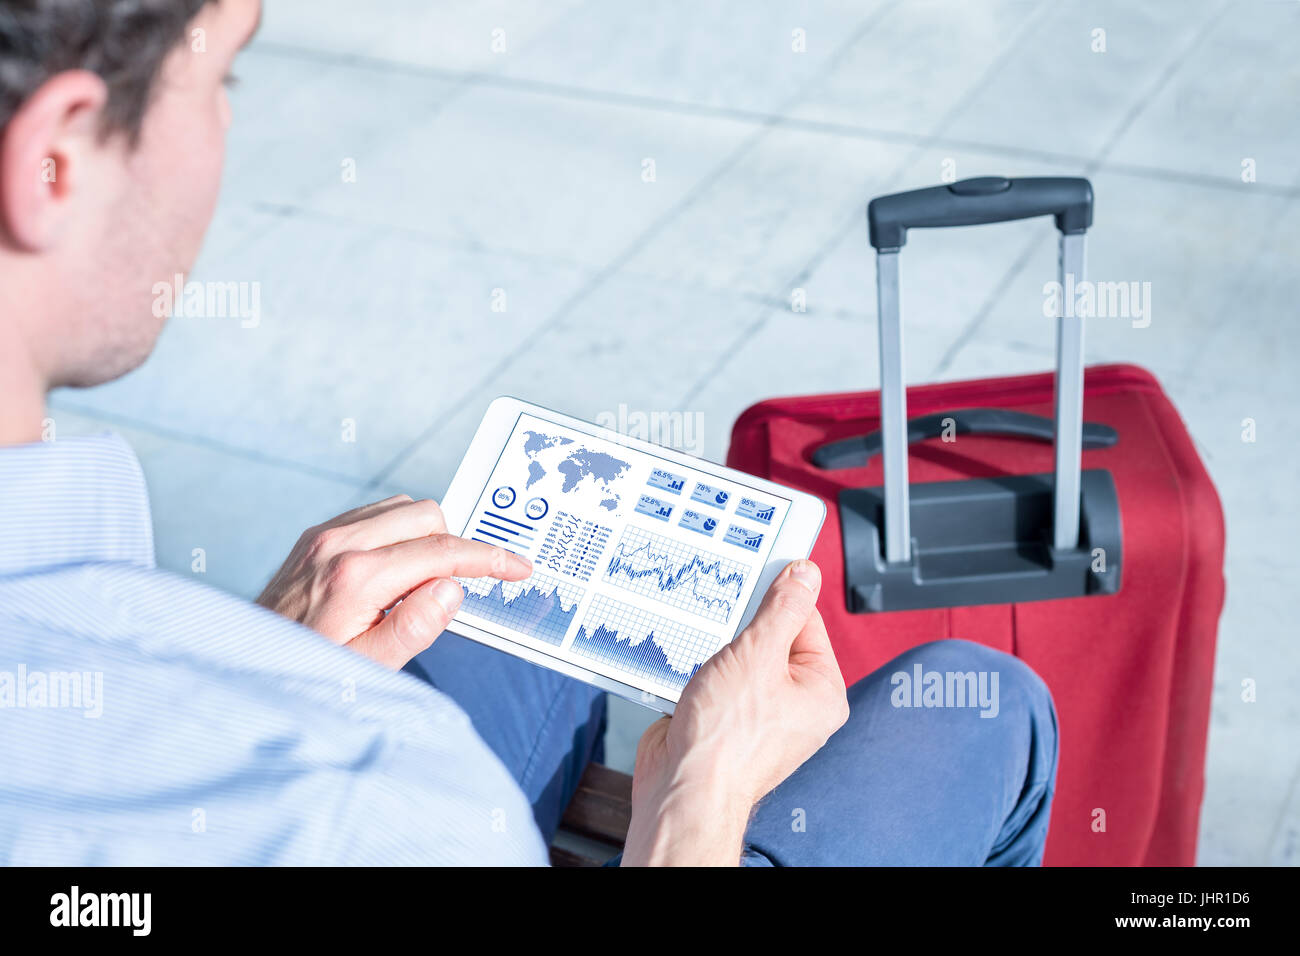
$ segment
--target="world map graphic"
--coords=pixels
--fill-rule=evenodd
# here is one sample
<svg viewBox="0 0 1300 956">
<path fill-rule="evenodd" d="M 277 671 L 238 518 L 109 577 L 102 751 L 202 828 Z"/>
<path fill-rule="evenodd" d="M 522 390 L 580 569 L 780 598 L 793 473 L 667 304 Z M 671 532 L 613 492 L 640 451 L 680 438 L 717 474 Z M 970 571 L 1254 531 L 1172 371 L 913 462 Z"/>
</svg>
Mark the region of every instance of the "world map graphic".
<svg viewBox="0 0 1300 956">
<path fill-rule="evenodd" d="M 578 445 L 551 467 L 562 477 L 561 493 L 571 494 L 585 482 L 591 482 L 603 496 L 599 502 L 600 507 L 613 512 L 618 508 L 622 497 L 614 490 L 614 482 L 630 469 L 630 464 L 609 454 Z M 574 439 L 530 430 L 524 432 L 524 450 L 529 459 L 527 488 L 531 488 L 550 473 L 542 458 L 551 459 L 549 452 L 557 449 L 561 451 L 575 444 Z"/>
</svg>

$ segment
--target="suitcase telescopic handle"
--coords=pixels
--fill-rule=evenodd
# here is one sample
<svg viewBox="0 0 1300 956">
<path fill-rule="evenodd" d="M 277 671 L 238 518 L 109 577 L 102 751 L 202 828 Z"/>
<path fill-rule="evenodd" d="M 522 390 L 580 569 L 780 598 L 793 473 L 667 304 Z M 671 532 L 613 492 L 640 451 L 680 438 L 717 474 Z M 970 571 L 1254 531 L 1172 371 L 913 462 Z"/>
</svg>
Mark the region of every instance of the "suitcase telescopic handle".
<svg viewBox="0 0 1300 956">
<path fill-rule="evenodd" d="M 1087 179 L 1071 177 L 1032 177 L 1013 179 L 998 177 L 978 177 L 954 183 L 877 197 L 868 204 L 869 241 L 878 251 L 897 250 L 905 244 L 907 229 L 986 224 L 1052 215 L 1061 234 L 1082 234 L 1092 225 L 1093 191 Z"/>
<path fill-rule="evenodd" d="M 1052 215 L 1060 232 L 1059 279 L 1063 290 L 1084 280 L 1085 235 L 1092 222 L 1093 194 L 1088 179 L 1058 177 L 1009 179 L 998 177 L 983 177 L 874 198 L 867 212 L 870 240 L 877 251 L 877 284 L 879 325 L 881 438 L 884 476 L 885 561 L 892 563 L 911 561 L 908 440 L 898 260 L 908 229 L 983 224 Z M 1057 318 L 1055 404 L 1053 546 L 1060 550 L 1076 550 L 1079 543 L 1083 409 L 1083 326 L 1081 317 L 1064 308 L 1064 292 Z"/>
</svg>

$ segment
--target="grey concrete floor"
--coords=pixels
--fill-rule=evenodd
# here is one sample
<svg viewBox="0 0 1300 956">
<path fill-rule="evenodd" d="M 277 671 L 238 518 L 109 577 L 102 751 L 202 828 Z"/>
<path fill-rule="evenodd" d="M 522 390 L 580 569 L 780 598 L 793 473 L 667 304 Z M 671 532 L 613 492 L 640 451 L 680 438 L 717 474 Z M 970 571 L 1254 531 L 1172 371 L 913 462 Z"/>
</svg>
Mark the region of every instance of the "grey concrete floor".
<svg viewBox="0 0 1300 956">
<path fill-rule="evenodd" d="M 508 392 L 587 418 L 620 408 L 701 415 L 704 456 L 722 459 L 735 415 L 763 396 L 876 387 L 874 275 L 862 210 L 872 195 L 974 175 L 1088 174 L 1097 193 L 1088 269 L 1093 278 L 1152 283 L 1150 326 L 1100 319 L 1089 328 L 1089 361 L 1134 361 L 1154 370 L 1180 407 L 1220 490 L 1228 518 L 1228 601 L 1220 632 L 1200 858 L 1206 864 L 1300 863 L 1300 649 L 1294 615 L 1300 525 L 1293 497 L 1300 459 L 1290 422 L 1297 386 L 1300 225 L 1300 2 L 1117 2 L 871 0 L 598 2 L 269 0 L 260 37 L 240 60 L 224 196 L 194 279 L 260 283 L 259 319 L 174 318 L 147 366 L 116 384 L 53 398 L 61 433 L 111 426 L 135 444 L 151 484 L 160 564 L 190 575 L 193 548 L 205 549 L 209 584 L 253 596 L 304 528 L 352 505 L 396 491 L 440 496 L 489 399 Z M 1054 356 L 1040 288 L 1055 270 L 1051 224 L 1034 222 L 912 236 L 904 270 L 909 380 L 915 383 L 1047 369 Z M 649 712 L 617 702 L 609 759 L 626 767 Z M 1242 700 L 1242 680 L 1256 681 L 1256 701 Z M 1243 419 L 1255 421 L 1256 441 L 1242 441 Z"/>
</svg>

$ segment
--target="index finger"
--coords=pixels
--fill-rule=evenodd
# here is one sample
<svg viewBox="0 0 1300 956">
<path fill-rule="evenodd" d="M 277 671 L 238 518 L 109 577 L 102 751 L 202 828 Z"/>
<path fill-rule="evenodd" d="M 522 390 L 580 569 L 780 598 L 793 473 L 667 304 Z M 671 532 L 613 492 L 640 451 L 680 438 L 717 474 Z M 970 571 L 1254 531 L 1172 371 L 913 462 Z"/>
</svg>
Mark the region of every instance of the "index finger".
<svg viewBox="0 0 1300 956">
<path fill-rule="evenodd" d="M 349 553 L 346 557 L 356 563 L 356 573 L 364 576 L 364 586 L 380 600 L 396 600 L 413 589 L 434 578 L 487 576 L 509 581 L 520 581 L 532 574 L 532 564 L 525 559 L 505 549 L 449 534 L 435 534 L 365 551 Z"/>
<path fill-rule="evenodd" d="M 431 499 L 412 501 L 408 499 L 390 505 L 373 513 L 363 515 L 343 526 L 343 550 L 371 550 L 404 541 L 444 533 L 448 530 L 440 506 Z"/>
</svg>

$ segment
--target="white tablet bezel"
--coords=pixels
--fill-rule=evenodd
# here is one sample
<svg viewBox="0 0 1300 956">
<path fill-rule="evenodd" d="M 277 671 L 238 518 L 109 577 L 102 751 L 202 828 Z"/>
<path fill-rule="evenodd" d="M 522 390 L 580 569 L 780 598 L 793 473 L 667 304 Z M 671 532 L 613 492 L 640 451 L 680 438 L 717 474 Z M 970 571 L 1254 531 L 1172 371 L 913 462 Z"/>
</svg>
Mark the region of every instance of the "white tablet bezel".
<svg viewBox="0 0 1300 956">
<path fill-rule="evenodd" d="M 741 484 L 790 500 L 790 505 L 748 605 L 739 619 L 734 633 L 738 633 L 751 619 L 772 580 L 790 561 L 808 557 L 824 521 L 826 509 L 822 499 L 739 471 L 511 397 L 502 396 L 491 402 L 441 503 L 450 533 L 464 535 L 475 507 L 521 415 L 526 414 L 685 466 L 695 471 Z M 666 713 L 673 714 L 675 702 L 517 642 L 455 618 L 447 630 Z"/>
</svg>

